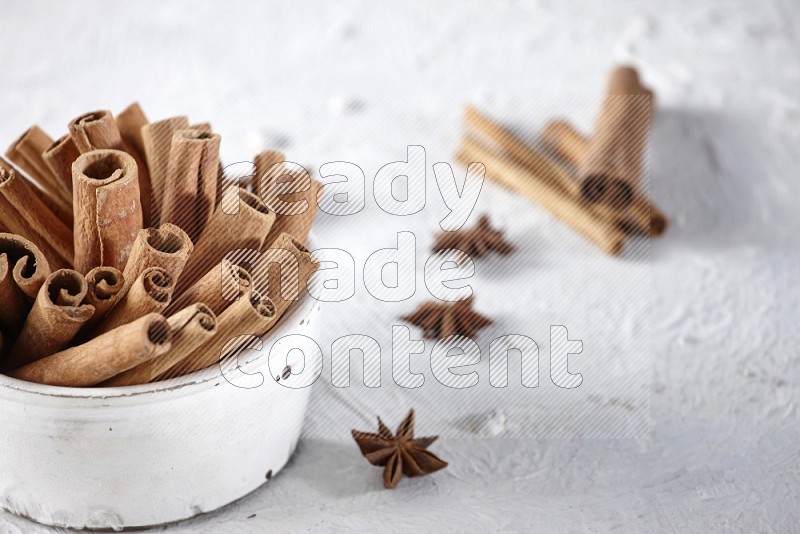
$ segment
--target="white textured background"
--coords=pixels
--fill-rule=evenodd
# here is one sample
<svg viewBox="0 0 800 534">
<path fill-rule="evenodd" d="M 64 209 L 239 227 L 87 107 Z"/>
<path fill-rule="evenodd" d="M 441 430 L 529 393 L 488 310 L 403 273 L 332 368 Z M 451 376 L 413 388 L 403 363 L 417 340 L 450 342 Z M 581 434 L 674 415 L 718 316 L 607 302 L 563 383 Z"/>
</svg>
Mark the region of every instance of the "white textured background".
<svg viewBox="0 0 800 534">
<path fill-rule="evenodd" d="M 392 405 L 357 404 L 342 410 L 323 383 L 314 391 L 307 431 L 315 436 L 333 419 L 340 435 L 302 440 L 292 463 L 263 489 L 222 511 L 167 530 L 171 532 L 235 532 L 362 529 L 370 527 L 561 532 L 800 532 L 799 320 L 800 272 L 798 149 L 800 145 L 800 5 L 792 2 L 549 2 L 445 3 L 404 6 L 361 1 L 296 3 L 258 8 L 231 1 L 221 3 L 141 2 L 116 9 L 102 2 L 59 3 L 5 2 L 2 19 L 0 138 L 6 144 L 35 121 L 56 137 L 79 112 L 100 108 L 118 110 L 137 98 L 152 119 L 186 111 L 195 120 L 208 119 L 223 134 L 226 162 L 246 158 L 266 144 L 281 144 L 302 158 L 337 156 L 376 164 L 411 140 L 397 134 L 419 128 L 451 147 L 458 132 L 457 113 L 426 104 L 425 95 L 469 97 L 510 117 L 519 102 L 566 94 L 597 95 L 609 68 L 617 61 L 634 61 L 657 95 L 659 111 L 653 127 L 652 194 L 673 223 L 667 235 L 653 242 L 647 274 L 653 282 L 648 306 L 651 355 L 647 376 L 652 433 L 638 440 L 442 440 L 432 449 L 450 462 L 450 468 L 431 477 L 404 482 L 393 493 L 381 489 L 378 469 L 369 467 L 345 435 L 350 426 L 368 428 L 363 418 L 382 413 L 393 426 L 410 402 L 395 390 Z M 0 530 L 10 532 L 46 531 L 12 515 L 0 514 Z M 532 209 L 529 218 L 546 243 L 560 228 Z M 383 111 L 388 95 L 401 95 L 415 107 L 396 116 Z M 577 248 L 591 266 L 617 276 L 621 265 L 593 257 L 588 249 Z M 523 221 L 500 217 L 512 237 L 526 236 Z M 429 421 L 419 412 L 420 432 L 440 432 L 445 421 Z M 319 233 L 335 242 L 345 225 L 330 224 Z M 532 276 L 558 267 L 535 259 L 529 264 Z M 337 328 L 364 329 L 340 319 Z M 272 103 L 253 111 L 252 102 Z"/>
</svg>

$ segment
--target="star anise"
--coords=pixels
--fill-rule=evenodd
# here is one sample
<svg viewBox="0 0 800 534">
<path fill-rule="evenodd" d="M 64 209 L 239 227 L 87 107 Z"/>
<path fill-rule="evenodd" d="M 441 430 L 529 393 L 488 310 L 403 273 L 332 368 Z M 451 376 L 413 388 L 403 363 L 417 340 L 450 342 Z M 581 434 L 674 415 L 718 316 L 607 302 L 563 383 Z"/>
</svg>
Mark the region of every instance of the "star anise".
<svg viewBox="0 0 800 534">
<path fill-rule="evenodd" d="M 415 414 L 413 408 L 400 424 L 394 435 L 379 417 L 378 422 L 378 433 L 370 433 L 352 430 L 352 434 L 362 453 L 371 464 L 378 466 L 384 466 L 383 481 L 386 488 L 391 489 L 395 488 L 403 475 L 410 477 L 424 476 L 445 468 L 448 464 L 426 449 L 436 440 L 438 436 L 414 438 L 414 424 Z"/>
<path fill-rule="evenodd" d="M 424 337 L 435 339 L 445 338 L 452 335 L 458 335 L 473 338 L 477 331 L 492 324 L 492 320 L 472 310 L 473 296 L 467 299 L 453 303 L 437 301 L 428 301 L 423 303 L 412 313 L 401 317 L 402 320 L 422 328 Z"/>
<path fill-rule="evenodd" d="M 472 257 L 481 257 L 492 251 L 505 255 L 513 251 L 514 247 L 505 240 L 501 231 L 492 228 L 488 216 L 482 215 L 475 227 L 451 232 L 440 232 L 437 236 L 435 243 L 431 249 L 435 252 L 450 249 L 457 249 Z"/>
</svg>

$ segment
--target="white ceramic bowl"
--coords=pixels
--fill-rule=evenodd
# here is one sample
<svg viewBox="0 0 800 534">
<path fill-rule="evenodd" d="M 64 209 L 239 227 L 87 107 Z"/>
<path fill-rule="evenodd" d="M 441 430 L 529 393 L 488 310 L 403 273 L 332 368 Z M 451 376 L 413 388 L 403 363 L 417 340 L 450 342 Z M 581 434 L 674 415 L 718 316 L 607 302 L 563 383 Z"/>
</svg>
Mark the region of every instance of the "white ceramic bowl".
<svg viewBox="0 0 800 534">
<path fill-rule="evenodd" d="M 287 463 L 299 438 L 310 388 L 287 388 L 270 377 L 269 350 L 274 341 L 288 334 L 312 335 L 319 304 L 306 293 L 265 339 L 261 352 L 250 351 L 239 359 L 247 373 L 262 372 L 265 380 L 261 386 L 248 389 L 237 387 L 226 381 L 217 367 L 158 383 L 120 388 L 67 388 L 34 384 L 0 375 L 0 505 L 8 511 L 48 525 L 76 528 L 117 529 L 157 525 L 181 520 L 222 507 L 262 486 Z M 287 362 L 298 370 L 305 365 L 300 351 L 291 351 Z M 285 364 L 273 353 L 272 369 L 282 369 Z"/>
</svg>

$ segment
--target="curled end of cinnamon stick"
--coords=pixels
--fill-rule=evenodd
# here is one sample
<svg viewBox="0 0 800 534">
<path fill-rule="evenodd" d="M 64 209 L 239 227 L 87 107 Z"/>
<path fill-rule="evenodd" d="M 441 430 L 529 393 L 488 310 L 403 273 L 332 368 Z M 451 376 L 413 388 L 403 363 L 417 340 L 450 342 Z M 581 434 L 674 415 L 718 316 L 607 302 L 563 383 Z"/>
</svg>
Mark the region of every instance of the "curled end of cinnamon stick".
<svg viewBox="0 0 800 534">
<path fill-rule="evenodd" d="M 46 259 L 39 249 L 33 243 L 18 235 L 12 234 L 0 233 L 0 257 L 5 256 L 13 278 L 20 290 L 31 299 L 35 298 L 40 288 L 51 272 L 50 267 Z"/>
</svg>

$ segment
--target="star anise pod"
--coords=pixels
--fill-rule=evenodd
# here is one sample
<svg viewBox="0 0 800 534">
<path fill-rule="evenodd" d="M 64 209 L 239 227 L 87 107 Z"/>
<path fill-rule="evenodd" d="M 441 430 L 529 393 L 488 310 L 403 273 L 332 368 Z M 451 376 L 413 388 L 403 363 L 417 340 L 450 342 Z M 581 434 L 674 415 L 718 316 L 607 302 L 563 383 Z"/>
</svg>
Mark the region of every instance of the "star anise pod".
<svg viewBox="0 0 800 534">
<path fill-rule="evenodd" d="M 472 257 L 481 257 L 492 251 L 505 255 L 513 251 L 514 247 L 505 240 L 501 231 L 492 228 L 488 216 L 482 215 L 475 227 L 451 232 L 440 232 L 437 236 L 435 243 L 431 249 L 435 252 L 450 249 L 460 250 Z"/>
<path fill-rule="evenodd" d="M 422 304 L 412 313 L 401 317 L 402 320 L 422 328 L 424 337 L 434 339 L 445 338 L 452 335 L 458 335 L 473 338 L 477 331 L 492 324 L 492 320 L 472 310 L 473 296 L 467 299 L 453 303 L 437 301 L 428 301 Z"/>
<path fill-rule="evenodd" d="M 384 466 L 383 481 L 386 488 L 391 489 L 395 488 L 403 475 L 410 477 L 424 476 L 445 468 L 448 464 L 426 449 L 436 440 L 438 436 L 414 438 L 414 424 L 415 414 L 413 408 L 400 424 L 395 434 L 378 418 L 378 433 L 370 433 L 352 430 L 352 434 L 362 453 L 371 464 L 378 466 Z"/>
</svg>

